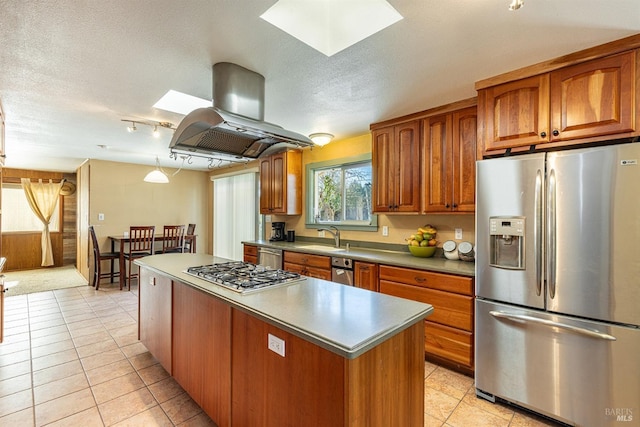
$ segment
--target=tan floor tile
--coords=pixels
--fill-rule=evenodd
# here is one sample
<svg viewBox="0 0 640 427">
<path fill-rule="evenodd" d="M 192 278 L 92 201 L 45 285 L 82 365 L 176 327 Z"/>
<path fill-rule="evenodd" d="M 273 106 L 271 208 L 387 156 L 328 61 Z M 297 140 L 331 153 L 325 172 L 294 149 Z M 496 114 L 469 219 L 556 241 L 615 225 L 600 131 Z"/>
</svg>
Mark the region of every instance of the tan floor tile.
<svg viewBox="0 0 640 427">
<path fill-rule="evenodd" d="M 73 339 L 76 339 L 82 336 L 94 334 L 106 330 L 106 328 L 96 319 L 95 321 L 91 320 L 86 322 L 85 321 L 68 324 L 67 326 Z M 95 324 L 87 324 L 95 322 Z"/>
<path fill-rule="evenodd" d="M 0 426 L 34 426 L 33 408 L 29 408 L 25 409 L 0 417 Z"/>
<path fill-rule="evenodd" d="M 7 332 L 7 328 L 5 328 L 4 333 L 3 346 L 7 344 L 11 344 L 25 341 L 30 342 L 30 334 L 27 330 L 22 333 L 16 334 L 8 334 Z"/>
<path fill-rule="evenodd" d="M 31 372 L 31 361 L 24 361 L 17 363 L 0 367 L 0 380 L 3 380 L 23 375 Z"/>
<path fill-rule="evenodd" d="M 10 327 L 5 327 L 4 331 L 4 335 L 8 337 L 9 336 L 21 334 L 25 333 L 29 333 L 29 329 L 28 325 L 22 325 L 18 326 Z"/>
<path fill-rule="evenodd" d="M 34 371 L 40 370 L 72 361 L 79 358 L 75 349 L 70 349 L 64 351 L 32 359 L 32 367 Z"/>
<path fill-rule="evenodd" d="M 171 377 L 165 379 L 154 384 L 149 385 L 149 388 L 155 398 L 159 403 L 163 403 L 172 398 L 176 396 L 185 392 L 183 388 Z"/>
<path fill-rule="evenodd" d="M 173 426 L 173 424 L 164 412 L 159 406 L 156 406 L 115 424 L 113 426 L 122 427 L 136 427 L 141 426 L 168 427 Z"/>
<path fill-rule="evenodd" d="M 34 387 L 41 385 L 83 372 L 82 366 L 79 360 L 75 360 L 58 365 L 45 369 L 33 372 L 33 383 Z"/>
<path fill-rule="evenodd" d="M 38 386 L 33 389 L 34 399 L 34 403 L 37 405 L 53 399 L 85 389 L 89 387 L 88 382 L 84 373 L 79 373 L 74 375 Z"/>
<path fill-rule="evenodd" d="M 30 329 L 32 332 L 46 330 L 54 330 L 58 329 L 59 330 L 61 326 L 65 332 L 66 330 L 66 325 L 64 320 L 62 316 L 58 312 L 58 314 L 46 316 L 42 316 L 41 318 L 46 320 L 30 320 Z M 51 317 L 51 320 L 46 318 Z"/>
<path fill-rule="evenodd" d="M 0 417 L 16 412 L 20 411 L 33 406 L 32 391 L 28 389 L 9 395 L 0 398 Z"/>
<path fill-rule="evenodd" d="M 94 355 L 81 359 L 81 362 L 85 370 L 89 370 L 97 368 L 103 366 L 125 359 L 125 357 L 121 350 L 117 348 L 109 350 L 101 354 Z"/>
<path fill-rule="evenodd" d="M 30 349 L 30 340 L 26 340 L 22 341 L 8 344 L 3 342 L 0 346 L 0 355 L 6 355 L 11 353 Z"/>
<path fill-rule="evenodd" d="M 426 360 L 424 364 L 425 374 L 425 378 L 427 377 L 434 371 L 438 368 L 438 365 L 432 363 L 427 361 Z"/>
<path fill-rule="evenodd" d="M 456 408 L 447 420 L 447 424 L 453 427 L 509 427 L 509 421 L 462 402 Z"/>
<path fill-rule="evenodd" d="M 129 359 L 132 364 L 136 370 L 139 370 L 152 365 L 159 363 L 148 350 L 147 352 L 136 355 L 130 358 Z"/>
<path fill-rule="evenodd" d="M 75 348 L 72 340 L 66 340 L 60 342 L 46 345 L 33 348 L 31 351 L 31 356 L 34 358 L 42 357 L 48 355 L 68 350 Z"/>
<path fill-rule="evenodd" d="M 4 355 L 0 355 L 0 367 L 17 363 L 30 360 L 31 356 L 31 350 L 22 350 L 24 351 L 15 352 Z"/>
<path fill-rule="evenodd" d="M 514 414 L 514 410 L 510 408 L 499 403 L 494 404 L 484 399 L 478 397 L 473 394 L 468 393 L 464 397 L 462 401 L 467 404 L 498 416 L 502 418 L 507 420 L 511 420 Z"/>
<path fill-rule="evenodd" d="M 111 335 L 120 347 L 124 347 L 138 342 L 138 328 L 137 324 L 127 326 L 122 328 L 109 331 Z"/>
<path fill-rule="evenodd" d="M 133 367 L 128 360 L 125 359 L 118 361 L 111 364 L 87 371 L 86 374 L 90 384 L 94 386 L 135 371 Z"/>
<path fill-rule="evenodd" d="M 157 405 L 157 403 L 147 388 L 142 388 L 109 401 L 98 406 L 105 425 L 109 426 L 132 417 Z"/>
<path fill-rule="evenodd" d="M 424 427 L 440 427 L 444 425 L 444 422 L 430 415 L 425 413 L 424 416 Z"/>
<path fill-rule="evenodd" d="M 94 333 L 73 338 L 73 343 L 74 341 L 76 347 L 80 347 L 108 340 L 112 340 L 111 336 L 106 329 L 103 329 Z"/>
<path fill-rule="evenodd" d="M 54 422 L 78 413 L 95 406 L 95 401 L 90 389 L 88 388 L 46 402 L 35 406 L 36 423 L 38 426 Z"/>
<path fill-rule="evenodd" d="M 144 387 L 144 383 L 136 372 L 132 372 L 92 387 L 93 393 L 98 404 L 101 404 L 126 394 Z"/>
<path fill-rule="evenodd" d="M 76 351 L 81 359 L 91 356 L 104 353 L 110 350 L 118 349 L 116 342 L 111 338 L 107 339 L 109 340 L 102 341 L 84 346 L 76 347 Z"/>
<path fill-rule="evenodd" d="M 153 384 L 161 380 L 165 379 L 170 376 L 167 371 L 159 363 L 146 368 L 144 368 L 139 370 L 138 373 L 146 385 Z"/>
<path fill-rule="evenodd" d="M 426 378 L 425 383 L 428 386 L 434 388 L 460 400 L 474 384 L 473 378 L 449 370 L 441 367 L 439 367 Z"/>
<path fill-rule="evenodd" d="M 118 319 L 106 321 L 103 320 L 103 325 L 109 330 L 119 329 L 123 327 L 133 325 L 138 325 L 135 319 L 131 317 L 128 313 L 124 312 Z"/>
<path fill-rule="evenodd" d="M 185 392 L 161 404 L 161 406 L 165 412 L 174 424 L 179 424 L 199 414 L 202 410 Z"/>
<path fill-rule="evenodd" d="M 217 426 L 206 413 L 202 412 L 201 413 L 177 425 L 180 427 L 217 427 Z"/>
<path fill-rule="evenodd" d="M 459 400 L 438 390 L 425 386 L 424 389 L 424 409 L 425 413 L 444 422 L 450 415 L 459 403 Z"/>
<path fill-rule="evenodd" d="M 32 347 L 35 347 L 54 343 L 70 339 L 71 335 L 67 332 L 63 332 L 61 333 L 53 334 L 31 339 L 31 343 Z"/>
<path fill-rule="evenodd" d="M 50 335 L 68 332 L 67 326 L 63 323 L 58 326 L 44 328 L 38 329 L 31 328 L 31 338 L 38 338 Z"/>
<path fill-rule="evenodd" d="M 31 374 L 26 374 L 7 379 L 0 381 L 0 398 L 24 390 L 31 389 Z"/>
<path fill-rule="evenodd" d="M 140 342 L 138 341 L 134 343 L 123 347 L 122 348 L 123 353 L 125 354 L 127 358 L 130 358 L 136 355 L 141 354 L 148 351 L 146 347 Z"/>
</svg>

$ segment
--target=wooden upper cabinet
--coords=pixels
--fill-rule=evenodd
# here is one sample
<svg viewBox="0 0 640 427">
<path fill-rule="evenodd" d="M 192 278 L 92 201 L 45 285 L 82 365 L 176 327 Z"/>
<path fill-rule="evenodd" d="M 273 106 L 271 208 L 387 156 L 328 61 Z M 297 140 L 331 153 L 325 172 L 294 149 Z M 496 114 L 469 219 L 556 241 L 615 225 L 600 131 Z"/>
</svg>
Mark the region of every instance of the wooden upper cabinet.
<svg viewBox="0 0 640 427">
<path fill-rule="evenodd" d="M 479 94 L 478 109 L 484 123 L 484 147 L 486 151 L 538 144 L 549 141 L 548 133 L 549 113 L 549 75 L 545 74 L 516 81 L 485 89 Z"/>
<path fill-rule="evenodd" d="M 302 170 L 301 155 L 300 151 L 288 151 L 269 156 L 260 160 L 260 214 L 269 214 L 300 215 L 302 203 Z"/>
<path fill-rule="evenodd" d="M 477 129 L 477 107 L 472 107 L 442 115 L 423 119 L 423 128 L 424 148 L 423 159 L 425 175 L 424 181 L 424 211 L 432 213 L 437 212 L 475 212 L 475 172 Z"/>
<path fill-rule="evenodd" d="M 636 73 L 635 66 L 635 51 L 625 53 L 587 62 L 555 71 L 550 74 L 551 114 L 551 140 L 564 140 L 635 131 L 634 108 L 634 81 Z"/>
<path fill-rule="evenodd" d="M 374 212 L 393 212 L 418 213 L 420 209 L 420 177 L 419 120 L 407 122 L 374 130 L 372 135 L 373 143 L 372 151 Z"/>
<path fill-rule="evenodd" d="M 635 49 L 626 52 L 594 59 L 560 68 L 541 74 L 484 88 L 478 89 L 479 133 L 483 149 L 482 154 L 491 154 L 495 151 L 544 144 L 565 145 L 599 141 L 603 136 L 616 135 L 620 138 L 637 135 L 636 115 L 638 111 L 640 89 L 636 82 L 640 77 L 637 65 L 640 55 Z"/>
</svg>

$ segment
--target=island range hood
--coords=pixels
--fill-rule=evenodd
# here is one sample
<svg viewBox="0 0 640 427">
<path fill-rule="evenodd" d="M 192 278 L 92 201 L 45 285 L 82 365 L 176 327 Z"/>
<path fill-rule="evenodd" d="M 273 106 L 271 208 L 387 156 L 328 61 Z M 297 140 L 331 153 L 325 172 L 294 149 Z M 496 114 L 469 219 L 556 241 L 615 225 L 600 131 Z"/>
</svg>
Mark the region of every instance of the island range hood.
<svg viewBox="0 0 640 427">
<path fill-rule="evenodd" d="M 264 121 L 264 76 L 233 63 L 218 63 L 213 66 L 213 107 L 196 109 L 187 115 L 179 124 L 169 145 L 170 149 L 181 152 L 232 159 L 253 159 L 290 148 L 300 148 L 313 146 L 313 142 L 305 136 Z"/>
</svg>

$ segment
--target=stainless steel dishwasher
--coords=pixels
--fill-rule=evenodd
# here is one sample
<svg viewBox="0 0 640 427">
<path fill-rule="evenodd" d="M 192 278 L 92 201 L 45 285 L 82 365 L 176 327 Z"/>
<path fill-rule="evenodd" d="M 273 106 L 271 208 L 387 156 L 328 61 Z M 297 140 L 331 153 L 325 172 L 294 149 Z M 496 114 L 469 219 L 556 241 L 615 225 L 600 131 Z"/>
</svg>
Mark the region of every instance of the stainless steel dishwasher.
<svg viewBox="0 0 640 427">
<path fill-rule="evenodd" d="M 276 249 L 260 247 L 258 250 L 258 264 L 265 267 L 273 269 L 283 269 L 283 251 L 279 249 Z"/>
<path fill-rule="evenodd" d="M 348 258 L 338 257 L 331 257 L 332 273 L 332 281 L 334 282 L 351 286 L 354 286 L 353 269 L 353 260 Z"/>
</svg>

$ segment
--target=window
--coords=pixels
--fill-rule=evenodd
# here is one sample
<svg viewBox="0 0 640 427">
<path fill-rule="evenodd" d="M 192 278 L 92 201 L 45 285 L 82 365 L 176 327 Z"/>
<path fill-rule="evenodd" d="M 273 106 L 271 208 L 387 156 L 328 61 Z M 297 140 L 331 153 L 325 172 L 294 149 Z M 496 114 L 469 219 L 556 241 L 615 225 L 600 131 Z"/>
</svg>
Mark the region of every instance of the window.
<svg viewBox="0 0 640 427">
<path fill-rule="evenodd" d="M 4 207 L 2 211 L 2 232 L 41 232 L 43 229 L 43 224 L 32 211 L 30 207 L 24 192 L 20 184 L 2 184 L 2 203 Z M 60 232 L 60 203 L 58 198 L 58 202 L 51 219 L 49 228 L 50 232 Z"/>
<path fill-rule="evenodd" d="M 343 159 L 307 165 L 307 226 L 311 227 L 327 225 L 338 225 L 348 229 L 377 229 L 376 216 L 372 214 L 372 168 L 370 155 L 355 158 Z"/>
</svg>

